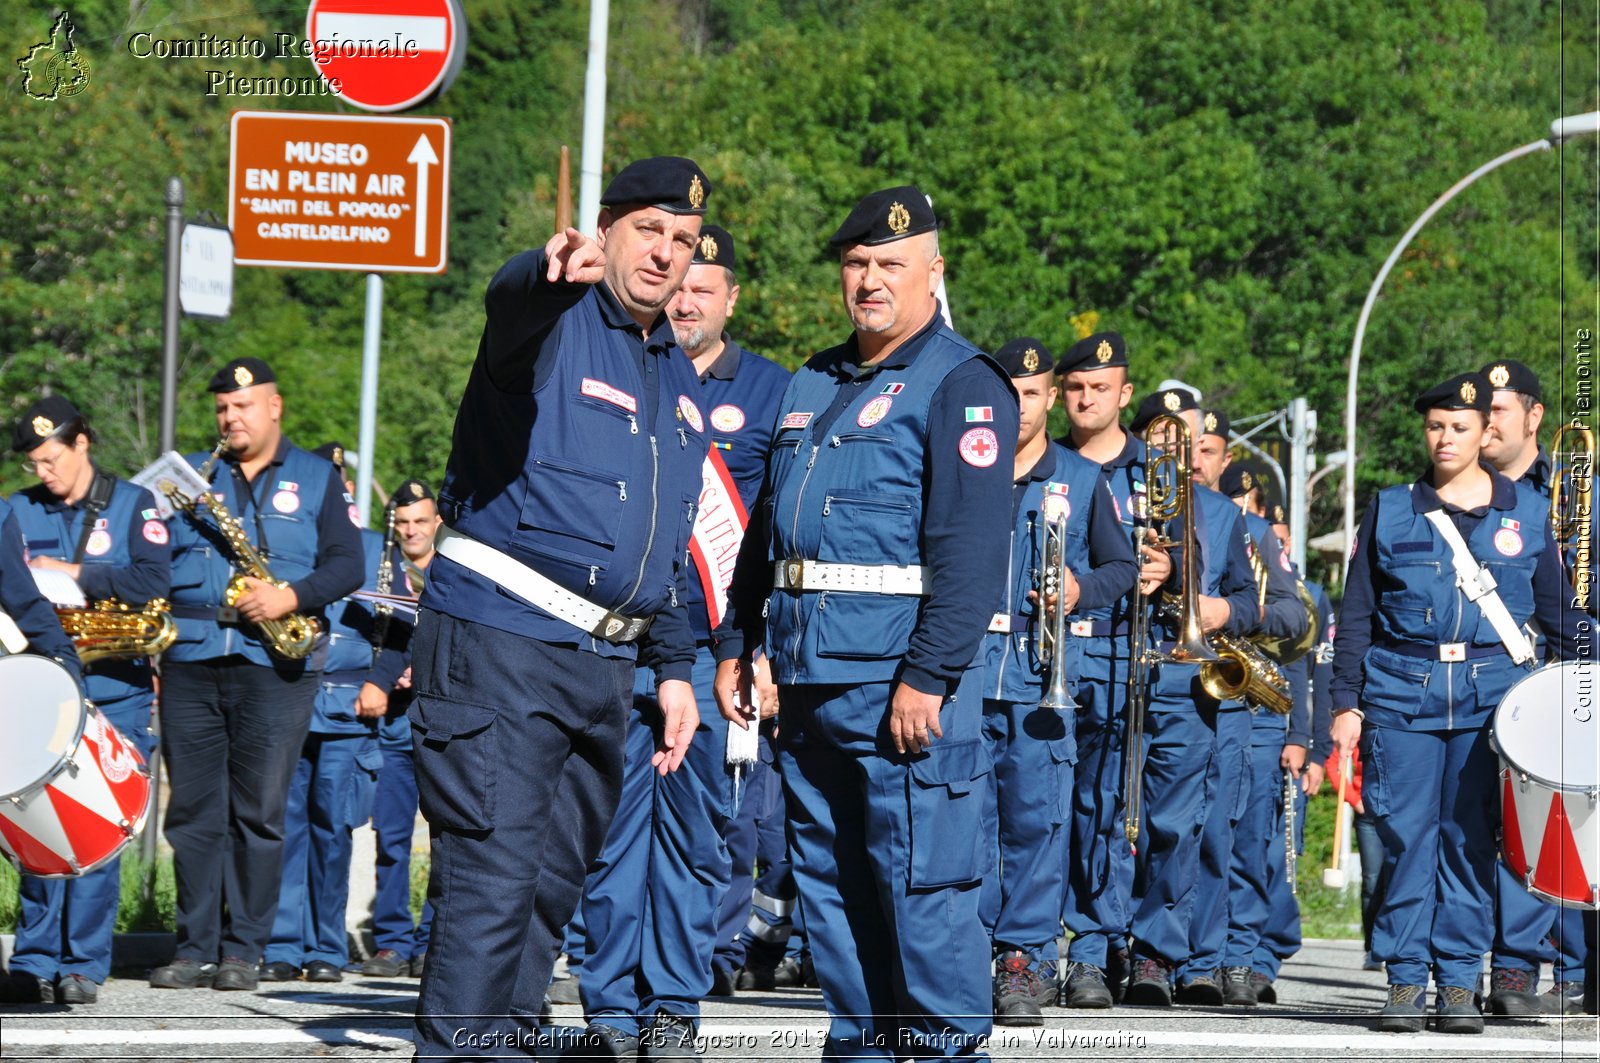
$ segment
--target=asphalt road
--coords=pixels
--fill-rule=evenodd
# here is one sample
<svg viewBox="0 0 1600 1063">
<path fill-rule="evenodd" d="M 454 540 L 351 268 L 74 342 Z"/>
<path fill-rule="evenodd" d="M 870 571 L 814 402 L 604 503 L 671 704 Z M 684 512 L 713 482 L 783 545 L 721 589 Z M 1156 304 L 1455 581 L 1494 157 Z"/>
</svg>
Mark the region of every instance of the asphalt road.
<svg viewBox="0 0 1600 1063">
<path fill-rule="evenodd" d="M 1360 950 L 1356 942 L 1317 941 L 1309 943 L 1279 979 L 1279 1005 L 1255 1009 L 1121 1008 L 1099 1014 L 1048 1008 L 1043 1029 L 997 1029 L 989 1047 L 993 1059 L 1344 1059 L 1600 1059 L 1600 1037 L 1594 1017 L 1491 1021 L 1485 1036 L 1389 1035 L 1374 1033 L 1370 1013 L 1383 1002 L 1383 975 L 1359 970 Z M 411 1058 L 409 1032 L 417 982 L 350 975 L 341 985 L 270 984 L 256 994 L 151 990 L 135 979 L 112 979 L 94 1007 L 0 1007 L 0 1051 L 6 1059 L 181 1060 L 338 1058 L 399 1061 Z M 826 1020 L 815 990 L 742 995 L 706 1006 L 702 1030 L 708 1060 L 816 1060 Z M 557 1006 L 557 1029 L 569 1037 L 582 1023 L 579 1007 Z"/>
</svg>

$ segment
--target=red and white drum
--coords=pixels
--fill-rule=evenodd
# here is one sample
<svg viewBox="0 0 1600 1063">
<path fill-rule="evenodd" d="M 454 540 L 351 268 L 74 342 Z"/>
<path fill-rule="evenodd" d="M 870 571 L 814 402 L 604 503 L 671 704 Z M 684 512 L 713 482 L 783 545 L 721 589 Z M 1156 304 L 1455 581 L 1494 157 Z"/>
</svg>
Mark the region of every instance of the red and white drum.
<svg viewBox="0 0 1600 1063">
<path fill-rule="evenodd" d="M 42 877 L 71 877 L 91 871 L 115 857 L 142 828 L 149 813 L 152 790 L 150 774 L 139 752 L 81 696 L 77 683 L 65 666 L 42 656 L 23 654 L 0 657 L 0 690 L 7 692 L 0 708 L 0 828 L 0 847 L 24 873 Z"/>
<path fill-rule="evenodd" d="M 1600 663 L 1573 660 L 1545 667 L 1520 680 L 1507 692 L 1494 717 L 1493 739 L 1501 760 L 1502 858 L 1532 894 L 1569 908 L 1600 909 L 1600 771 Z"/>
</svg>

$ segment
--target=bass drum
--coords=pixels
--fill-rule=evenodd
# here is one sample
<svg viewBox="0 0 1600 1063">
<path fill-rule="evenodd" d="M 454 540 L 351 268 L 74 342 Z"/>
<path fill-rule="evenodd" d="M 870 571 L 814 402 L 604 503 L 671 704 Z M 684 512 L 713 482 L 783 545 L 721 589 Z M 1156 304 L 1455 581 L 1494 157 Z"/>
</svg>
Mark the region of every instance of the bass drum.
<svg viewBox="0 0 1600 1063">
<path fill-rule="evenodd" d="M 25 873 L 40 877 L 75 877 L 110 862 L 139 833 L 148 817 L 153 790 L 149 772 L 140 753 L 83 698 L 73 674 L 56 661 L 35 654 L 0 656 L 0 688 L 9 692 L 0 709 L 0 733 L 7 737 L 0 745 L 0 849 Z"/>
<path fill-rule="evenodd" d="M 1591 661 L 1569 661 L 1544 667 L 1524 678 L 1509 690 L 1494 715 L 1492 740 L 1501 760 L 1502 859 L 1533 895 L 1562 906 L 1592 910 L 1600 908 L 1600 746 L 1600 707 L 1596 704 L 1600 665 Z"/>
</svg>

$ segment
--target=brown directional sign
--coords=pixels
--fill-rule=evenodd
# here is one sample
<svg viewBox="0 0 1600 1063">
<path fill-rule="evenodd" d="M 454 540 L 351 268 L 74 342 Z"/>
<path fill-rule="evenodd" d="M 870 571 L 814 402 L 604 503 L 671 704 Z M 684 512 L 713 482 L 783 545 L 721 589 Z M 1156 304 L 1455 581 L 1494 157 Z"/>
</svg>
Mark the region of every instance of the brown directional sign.
<svg viewBox="0 0 1600 1063">
<path fill-rule="evenodd" d="M 449 119 L 318 114 L 291 112 L 237 111 L 232 115 L 229 193 L 229 227 L 234 235 L 235 261 L 241 265 L 354 270 L 365 272 L 443 272 L 446 268 L 451 130 Z"/>
</svg>

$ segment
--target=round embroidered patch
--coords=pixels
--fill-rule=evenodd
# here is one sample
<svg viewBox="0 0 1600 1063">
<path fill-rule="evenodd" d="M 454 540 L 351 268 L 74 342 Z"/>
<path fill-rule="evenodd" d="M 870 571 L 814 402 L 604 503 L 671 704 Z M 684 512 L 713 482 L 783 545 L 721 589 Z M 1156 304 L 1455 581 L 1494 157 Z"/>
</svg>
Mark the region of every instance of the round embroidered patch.
<svg viewBox="0 0 1600 1063">
<path fill-rule="evenodd" d="M 973 428 L 961 436 L 959 443 L 959 451 L 962 459 L 973 466 L 982 468 L 992 466 L 998 458 L 999 450 L 997 437 L 993 430 L 988 428 Z"/>
<path fill-rule="evenodd" d="M 1071 511 L 1070 502 L 1066 496 L 1054 493 L 1050 493 L 1045 495 L 1042 501 L 1042 511 L 1046 520 L 1050 522 L 1059 522 L 1069 520 Z"/>
<path fill-rule="evenodd" d="M 892 398 L 880 395 L 872 399 L 862 408 L 857 418 L 857 424 L 861 427 L 870 427 L 878 423 L 886 416 L 892 405 Z"/>
<path fill-rule="evenodd" d="M 695 432 L 703 432 L 704 424 L 701 413 L 695 403 L 687 395 L 680 395 L 678 399 L 678 406 L 681 416 Z"/>
<path fill-rule="evenodd" d="M 169 540 L 168 530 L 164 522 L 158 519 L 152 519 L 145 522 L 142 529 L 142 534 L 147 541 L 158 545 L 166 545 Z"/>
<path fill-rule="evenodd" d="M 112 538 L 108 532 L 102 529 L 97 529 L 91 532 L 85 547 L 85 551 L 88 555 L 99 556 L 106 554 L 111 548 L 113 544 Z"/>
<path fill-rule="evenodd" d="M 292 491 L 283 490 L 275 493 L 272 500 L 274 508 L 282 513 L 288 514 L 296 512 L 300 507 L 300 500 L 298 494 Z"/>
<path fill-rule="evenodd" d="M 1506 556 L 1515 556 L 1521 553 L 1523 546 L 1523 541 L 1518 532 L 1508 528 L 1502 528 L 1494 534 L 1493 542 L 1499 552 Z"/>
<path fill-rule="evenodd" d="M 739 407 L 729 404 L 724 404 L 716 407 L 710 412 L 710 424 L 717 430 L 723 432 L 735 432 L 744 427 L 746 420 L 744 412 Z"/>
</svg>

